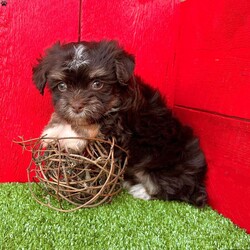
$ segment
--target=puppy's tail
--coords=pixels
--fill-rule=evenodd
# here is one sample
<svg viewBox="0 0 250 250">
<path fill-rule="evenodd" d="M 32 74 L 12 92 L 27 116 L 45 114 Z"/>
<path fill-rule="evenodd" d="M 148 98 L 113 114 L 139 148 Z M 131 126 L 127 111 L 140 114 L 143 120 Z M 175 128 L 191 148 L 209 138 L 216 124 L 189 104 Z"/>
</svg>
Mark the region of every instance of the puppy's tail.
<svg viewBox="0 0 250 250">
<path fill-rule="evenodd" d="M 196 180 L 195 186 L 190 198 L 190 203 L 191 203 L 198 207 L 203 207 L 206 205 L 207 201 L 207 194 L 206 190 L 205 183 L 207 168 L 207 163 L 203 152 L 200 147 L 199 140 L 198 138 L 193 138 L 186 146 L 186 157 L 185 165 L 189 166 L 195 173 L 195 182 Z"/>
<path fill-rule="evenodd" d="M 204 184 L 200 184 L 195 187 L 194 191 L 191 196 L 189 202 L 194 205 L 201 208 L 205 206 L 207 203 L 207 194 L 206 189 Z"/>
</svg>

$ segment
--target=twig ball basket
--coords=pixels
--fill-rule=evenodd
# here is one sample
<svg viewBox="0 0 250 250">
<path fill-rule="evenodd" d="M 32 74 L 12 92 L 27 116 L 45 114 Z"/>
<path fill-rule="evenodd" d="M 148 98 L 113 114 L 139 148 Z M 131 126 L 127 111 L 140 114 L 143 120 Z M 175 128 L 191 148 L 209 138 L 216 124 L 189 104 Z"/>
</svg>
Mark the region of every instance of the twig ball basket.
<svg viewBox="0 0 250 250">
<path fill-rule="evenodd" d="M 123 175 L 127 162 L 127 154 L 125 150 L 115 144 L 114 137 L 110 140 L 94 139 L 88 139 L 87 146 L 82 154 L 70 153 L 60 148 L 60 140 L 70 140 L 76 138 L 51 138 L 46 148 L 43 147 L 43 138 L 27 140 L 18 142 L 26 150 L 31 151 L 32 155 L 32 159 L 27 170 L 30 187 L 32 195 L 38 203 L 42 204 L 55 210 L 67 212 L 76 210 L 80 208 L 94 207 L 111 201 L 113 196 L 121 190 L 122 186 Z M 74 206 L 69 206 L 71 204 Z"/>
</svg>

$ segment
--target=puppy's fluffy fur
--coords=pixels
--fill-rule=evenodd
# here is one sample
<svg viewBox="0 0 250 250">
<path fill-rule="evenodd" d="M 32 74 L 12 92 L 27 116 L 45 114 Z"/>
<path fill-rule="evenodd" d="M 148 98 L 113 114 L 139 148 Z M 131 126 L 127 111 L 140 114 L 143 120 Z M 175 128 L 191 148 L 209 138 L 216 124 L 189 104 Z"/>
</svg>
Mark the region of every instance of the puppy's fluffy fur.
<svg viewBox="0 0 250 250">
<path fill-rule="evenodd" d="M 206 162 L 198 141 L 194 136 L 191 128 L 184 126 L 175 118 L 167 107 L 165 101 L 158 91 L 146 84 L 138 77 L 133 74 L 134 66 L 134 57 L 126 52 L 115 41 L 103 41 L 99 42 L 86 42 L 63 44 L 58 43 L 48 50 L 43 58 L 38 60 L 38 65 L 33 68 L 33 80 L 42 95 L 47 83 L 52 95 L 55 111 L 49 123 L 42 133 L 48 137 L 82 136 L 107 138 L 114 136 L 118 144 L 129 151 L 128 166 L 125 175 L 124 185 L 134 197 L 146 199 L 181 200 L 201 207 L 206 204 L 207 196 L 204 183 L 206 171 Z M 72 141 L 62 141 L 62 146 L 66 149 L 81 151 L 86 146 L 86 142 L 76 139 Z"/>
</svg>

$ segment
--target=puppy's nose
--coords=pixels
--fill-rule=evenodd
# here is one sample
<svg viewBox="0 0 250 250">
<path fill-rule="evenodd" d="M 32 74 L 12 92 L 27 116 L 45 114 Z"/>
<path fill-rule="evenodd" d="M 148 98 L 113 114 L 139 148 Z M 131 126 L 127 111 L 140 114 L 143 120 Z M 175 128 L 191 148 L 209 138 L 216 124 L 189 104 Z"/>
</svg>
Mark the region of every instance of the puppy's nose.
<svg viewBox="0 0 250 250">
<path fill-rule="evenodd" d="M 82 104 L 78 103 L 74 103 L 73 105 L 72 103 L 72 108 L 75 113 L 77 113 L 77 114 L 82 112 L 84 107 L 83 106 Z"/>
</svg>

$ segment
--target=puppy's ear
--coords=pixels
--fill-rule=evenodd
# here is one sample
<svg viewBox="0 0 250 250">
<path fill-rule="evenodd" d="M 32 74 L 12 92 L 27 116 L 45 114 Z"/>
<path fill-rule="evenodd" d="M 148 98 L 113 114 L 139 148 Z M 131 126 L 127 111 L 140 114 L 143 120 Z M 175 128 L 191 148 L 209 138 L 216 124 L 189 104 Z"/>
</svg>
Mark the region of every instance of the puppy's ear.
<svg viewBox="0 0 250 250">
<path fill-rule="evenodd" d="M 46 62 L 46 58 L 43 58 L 38 60 L 38 66 L 37 64 L 34 68 L 33 66 L 33 80 L 37 88 L 42 95 L 44 94 L 44 91 L 47 80 L 47 75 L 49 70 L 48 66 Z"/>
<path fill-rule="evenodd" d="M 133 55 L 126 53 L 128 52 L 122 51 L 122 53 L 116 58 L 115 63 L 116 71 L 116 75 L 118 80 L 121 84 L 126 85 L 126 84 L 132 76 L 134 71 L 135 64 L 135 60 Z"/>
<path fill-rule="evenodd" d="M 47 80 L 47 77 L 50 71 L 52 66 L 51 64 L 56 62 L 55 57 L 61 47 L 59 42 L 57 43 L 45 52 L 45 56 L 39 59 L 38 58 L 38 63 L 37 65 L 33 67 L 33 81 L 41 94 L 43 95 Z"/>
</svg>

